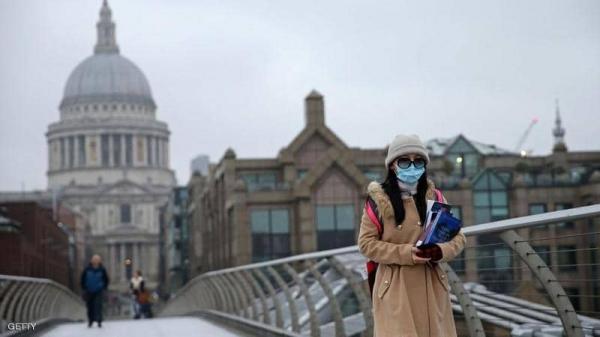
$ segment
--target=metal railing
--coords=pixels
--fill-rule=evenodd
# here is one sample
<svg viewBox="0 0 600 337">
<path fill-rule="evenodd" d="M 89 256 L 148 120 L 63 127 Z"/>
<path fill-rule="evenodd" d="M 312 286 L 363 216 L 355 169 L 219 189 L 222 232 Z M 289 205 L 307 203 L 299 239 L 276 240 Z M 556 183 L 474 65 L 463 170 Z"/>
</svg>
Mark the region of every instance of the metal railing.
<svg viewBox="0 0 600 337">
<path fill-rule="evenodd" d="M 531 246 L 537 240 L 549 239 L 594 238 L 600 233 L 600 229 L 594 218 L 600 216 L 600 204 L 504 220 L 466 227 L 462 230 L 469 240 L 463 254 L 450 264 L 440 264 L 450 280 L 453 309 L 459 336 L 494 336 L 499 329 L 514 336 L 600 336 L 600 321 L 596 312 L 590 311 L 593 317 L 582 316 L 575 311 L 572 301 L 574 294 L 569 295 L 562 286 L 563 281 L 554 275 L 566 266 L 561 263 L 551 263 Z M 360 254 L 357 246 L 343 248 L 298 255 L 280 259 L 208 272 L 196 277 L 179 290 L 165 306 L 162 315 L 177 315 L 206 310 L 217 311 L 298 334 L 314 336 L 373 336 L 373 326 L 370 294 L 362 273 L 365 260 Z M 542 226 L 558 223 L 572 222 L 588 218 L 588 224 L 579 224 L 584 230 L 563 235 L 551 235 L 544 237 L 532 234 Z M 594 274 L 598 262 L 574 263 L 578 267 L 593 270 L 583 273 L 590 281 L 584 284 L 590 289 L 600 276 Z M 591 246 L 573 247 L 577 254 L 598 251 L 595 238 Z M 595 287 L 588 296 L 599 297 Z M 490 273 L 511 278 L 490 277 Z M 504 287 L 492 287 L 504 283 Z"/>
<path fill-rule="evenodd" d="M 67 288 L 60 284 L 48 279 L 35 278 L 6 275 L 0 275 L 0 333 L 8 331 L 10 323 L 36 323 L 49 322 L 53 320 L 83 320 L 85 317 L 85 306 L 82 300 L 75 294 Z"/>
</svg>

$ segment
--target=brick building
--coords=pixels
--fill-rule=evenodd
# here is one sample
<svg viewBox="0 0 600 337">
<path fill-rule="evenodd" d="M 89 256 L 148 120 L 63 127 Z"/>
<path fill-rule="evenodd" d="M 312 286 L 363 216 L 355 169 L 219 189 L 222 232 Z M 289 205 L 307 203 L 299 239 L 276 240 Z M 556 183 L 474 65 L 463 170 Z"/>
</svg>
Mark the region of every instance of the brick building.
<svg viewBox="0 0 600 337">
<path fill-rule="evenodd" d="M 190 258 L 192 274 L 211 270 L 319 250 L 354 245 L 368 182 L 383 179 L 386 148 L 364 149 L 348 146 L 326 125 L 323 96 L 313 90 L 305 99 L 305 125 L 302 131 L 273 158 L 238 158 L 230 148 L 216 164 L 211 164 L 207 175 L 195 174 L 189 182 L 189 225 L 192 245 Z M 447 139 L 436 138 L 426 142 L 432 160 L 427 171 L 467 226 L 474 224 L 596 203 L 600 202 L 600 151 L 568 152 L 564 140 L 564 131 L 557 108 L 556 114 L 555 145 L 551 154 L 539 156 L 529 156 L 472 140 L 461 134 Z M 584 281 L 598 274 L 597 266 L 584 267 L 580 265 L 599 259 L 598 249 L 572 251 L 575 246 L 595 247 L 597 237 L 563 237 L 588 230 L 599 224 L 580 221 L 575 223 L 560 224 L 520 231 L 526 238 L 561 237 L 551 240 L 535 241 L 535 248 L 544 254 L 564 283 L 566 290 L 581 300 L 576 306 L 583 308 L 600 308 L 600 303 L 593 303 L 593 297 L 578 294 L 599 294 L 594 284 Z M 512 291 L 524 276 L 517 266 L 518 260 L 510 257 L 512 253 L 500 245 L 495 235 L 469 239 L 469 246 L 484 245 L 478 249 L 467 250 L 453 265 L 464 280 L 481 282 L 496 290 L 506 292 Z M 411 131 L 398 129 L 398 134 Z M 482 260 L 476 256 L 490 256 Z"/>
<path fill-rule="evenodd" d="M 66 232 L 60 228 L 53 215 L 52 207 L 45 206 L 33 201 L 24 202 L 6 202 L 0 203 L 0 214 L 5 221 L 0 227 L 0 274 L 48 278 L 67 286 L 75 286 L 77 282 L 71 283 L 75 279 L 71 279 L 77 271 L 69 260 L 69 238 Z M 69 227 L 73 226 L 73 217 L 68 216 L 67 211 L 63 210 L 63 220 Z"/>
</svg>

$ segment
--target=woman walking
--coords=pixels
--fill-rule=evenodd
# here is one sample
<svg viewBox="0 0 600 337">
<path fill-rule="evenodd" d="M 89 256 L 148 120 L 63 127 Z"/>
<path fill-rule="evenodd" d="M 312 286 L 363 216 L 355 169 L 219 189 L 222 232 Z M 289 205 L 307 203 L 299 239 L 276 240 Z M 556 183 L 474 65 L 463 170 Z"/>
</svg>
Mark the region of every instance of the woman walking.
<svg viewBox="0 0 600 337">
<path fill-rule="evenodd" d="M 379 263 L 373 286 L 372 299 L 375 337 L 455 337 L 456 333 L 449 293 L 448 278 L 437 263 L 450 261 L 461 252 L 465 244 L 465 236 L 460 232 L 449 242 L 436 245 L 426 250 L 420 250 L 414 246 L 424 227 L 427 199 L 436 200 L 435 186 L 427 177 L 427 167 L 429 158 L 426 148 L 417 136 L 397 135 L 389 147 L 385 162 L 387 177 L 383 183 L 371 182 L 368 187 L 368 201 L 374 204 L 383 228 L 382 234 L 365 211 L 362 216 L 358 241 L 360 252 L 370 260 Z"/>
<path fill-rule="evenodd" d="M 142 276 L 142 272 L 138 269 L 134 274 L 130 281 L 130 286 L 133 310 L 134 312 L 134 319 L 139 319 L 141 315 L 141 305 L 139 301 L 140 295 L 141 293 L 145 292 L 145 282 Z"/>
</svg>

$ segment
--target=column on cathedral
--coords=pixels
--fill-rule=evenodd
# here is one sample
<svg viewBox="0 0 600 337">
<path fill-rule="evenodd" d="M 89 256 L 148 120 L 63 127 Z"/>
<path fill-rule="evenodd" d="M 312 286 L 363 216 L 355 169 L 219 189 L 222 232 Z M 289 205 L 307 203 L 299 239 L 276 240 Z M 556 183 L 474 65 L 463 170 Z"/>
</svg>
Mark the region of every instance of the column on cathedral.
<svg viewBox="0 0 600 337">
<path fill-rule="evenodd" d="M 139 262 L 140 260 L 139 247 L 139 243 L 138 242 L 134 242 L 132 243 L 133 257 L 133 270 L 136 270 L 141 269 L 140 266 Z"/>
<path fill-rule="evenodd" d="M 115 276 L 116 278 L 117 270 L 117 262 L 116 251 L 117 247 L 115 243 L 110 243 L 109 246 L 109 250 L 110 266 L 109 271 L 110 269 L 110 276 L 114 278 Z"/>
<path fill-rule="evenodd" d="M 119 264 L 121 272 L 120 274 L 121 274 L 120 280 L 123 282 L 127 282 L 126 278 L 126 274 L 124 268 L 125 268 L 123 263 L 127 257 L 126 256 L 125 244 L 123 243 L 120 244 L 121 261 L 119 261 Z"/>
</svg>

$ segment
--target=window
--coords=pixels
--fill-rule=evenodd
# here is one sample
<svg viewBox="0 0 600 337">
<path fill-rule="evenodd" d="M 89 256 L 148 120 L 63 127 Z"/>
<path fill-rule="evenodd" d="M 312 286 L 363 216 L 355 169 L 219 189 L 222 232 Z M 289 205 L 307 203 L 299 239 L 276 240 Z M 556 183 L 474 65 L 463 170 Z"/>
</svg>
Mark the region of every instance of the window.
<svg viewBox="0 0 600 337">
<path fill-rule="evenodd" d="M 131 223 L 131 206 L 128 204 L 122 204 L 120 207 L 120 222 L 124 224 L 128 224 Z"/>
<path fill-rule="evenodd" d="M 450 260 L 449 264 L 453 270 L 457 273 L 464 274 L 466 265 L 465 262 L 465 251 L 463 250 L 462 252 L 451 261 Z"/>
<path fill-rule="evenodd" d="M 580 302 L 579 289 L 577 288 L 569 287 L 565 287 L 564 289 L 566 294 L 567 294 L 572 304 L 575 311 L 579 311 L 581 310 L 580 306 Z"/>
<path fill-rule="evenodd" d="M 452 205 L 451 212 L 457 219 L 463 220 L 462 217 L 462 207 L 459 205 Z M 463 225 L 464 227 L 464 223 L 463 221 Z"/>
<path fill-rule="evenodd" d="M 368 180 L 371 181 L 382 181 L 383 178 L 382 177 L 381 171 L 379 171 L 372 169 L 365 169 L 364 168 L 363 173 Z"/>
<path fill-rule="evenodd" d="M 340 204 L 338 205 L 317 205 L 315 211 L 315 216 L 317 231 L 317 250 L 324 250 L 349 246 L 355 244 L 354 230 L 355 226 L 354 205 L 350 204 Z"/>
<path fill-rule="evenodd" d="M 126 135 L 125 138 L 125 162 L 126 166 L 132 166 L 133 162 L 133 156 L 132 152 L 133 150 L 132 135 Z"/>
<path fill-rule="evenodd" d="M 113 162 L 114 166 L 121 166 L 122 162 L 121 161 L 121 136 L 119 135 L 113 135 Z"/>
<path fill-rule="evenodd" d="M 262 261 L 289 256 L 291 254 L 290 243 L 290 236 L 289 211 L 286 209 L 261 209 L 259 210 L 252 210 L 250 214 L 250 222 L 252 234 L 252 258 L 253 262 Z"/>
<path fill-rule="evenodd" d="M 476 178 L 473 184 L 473 190 L 475 221 L 477 224 L 501 220 L 507 218 L 509 214 L 508 207 L 508 196 L 505 183 L 491 171 L 485 171 Z"/>
<path fill-rule="evenodd" d="M 478 151 L 463 137 L 459 137 L 447 150 L 448 156 L 445 158 L 454 165 L 452 175 L 464 177 L 470 177 L 475 175 L 479 170 L 479 160 L 480 156 Z"/>
<path fill-rule="evenodd" d="M 558 259 L 559 271 L 577 271 L 577 253 L 575 245 L 559 245 L 557 255 L 558 253 Z"/>
<path fill-rule="evenodd" d="M 571 230 L 575 228 L 575 224 L 571 221 L 567 222 L 562 222 L 557 224 L 557 228 L 563 230 Z M 568 209 L 573 208 L 573 205 L 570 203 L 556 203 L 555 205 L 555 209 L 556 211 Z"/>
<path fill-rule="evenodd" d="M 102 135 L 101 138 L 101 154 L 102 166 L 109 166 L 110 151 L 109 146 L 109 136 L 107 135 Z"/>
<path fill-rule="evenodd" d="M 298 169 L 297 172 L 297 180 L 299 180 L 303 179 L 306 174 L 307 174 L 308 170 L 309 169 Z"/>
<path fill-rule="evenodd" d="M 534 246 L 533 248 L 539 256 L 546 264 L 547 266 L 551 266 L 551 256 L 550 249 L 548 245 L 543 245 L 539 246 Z"/>
<path fill-rule="evenodd" d="M 529 215 L 541 214 L 546 212 L 546 204 L 540 203 L 532 203 L 534 204 L 529 204 Z"/>
<path fill-rule="evenodd" d="M 78 164 L 81 168 L 82 167 L 86 165 L 86 151 L 85 136 L 81 135 L 79 136 L 78 137 Z"/>
<path fill-rule="evenodd" d="M 249 191 L 266 190 L 274 190 L 277 185 L 277 180 L 275 172 L 262 172 L 258 173 L 245 173 L 240 176 L 244 181 Z"/>
<path fill-rule="evenodd" d="M 541 214 L 546 212 L 547 211 L 546 204 L 542 203 L 531 203 L 533 204 L 529 204 L 528 214 L 531 215 Z M 539 229 L 548 228 L 548 224 L 544 224 L 536 226 L 533 228 Z"/>
</svg>

